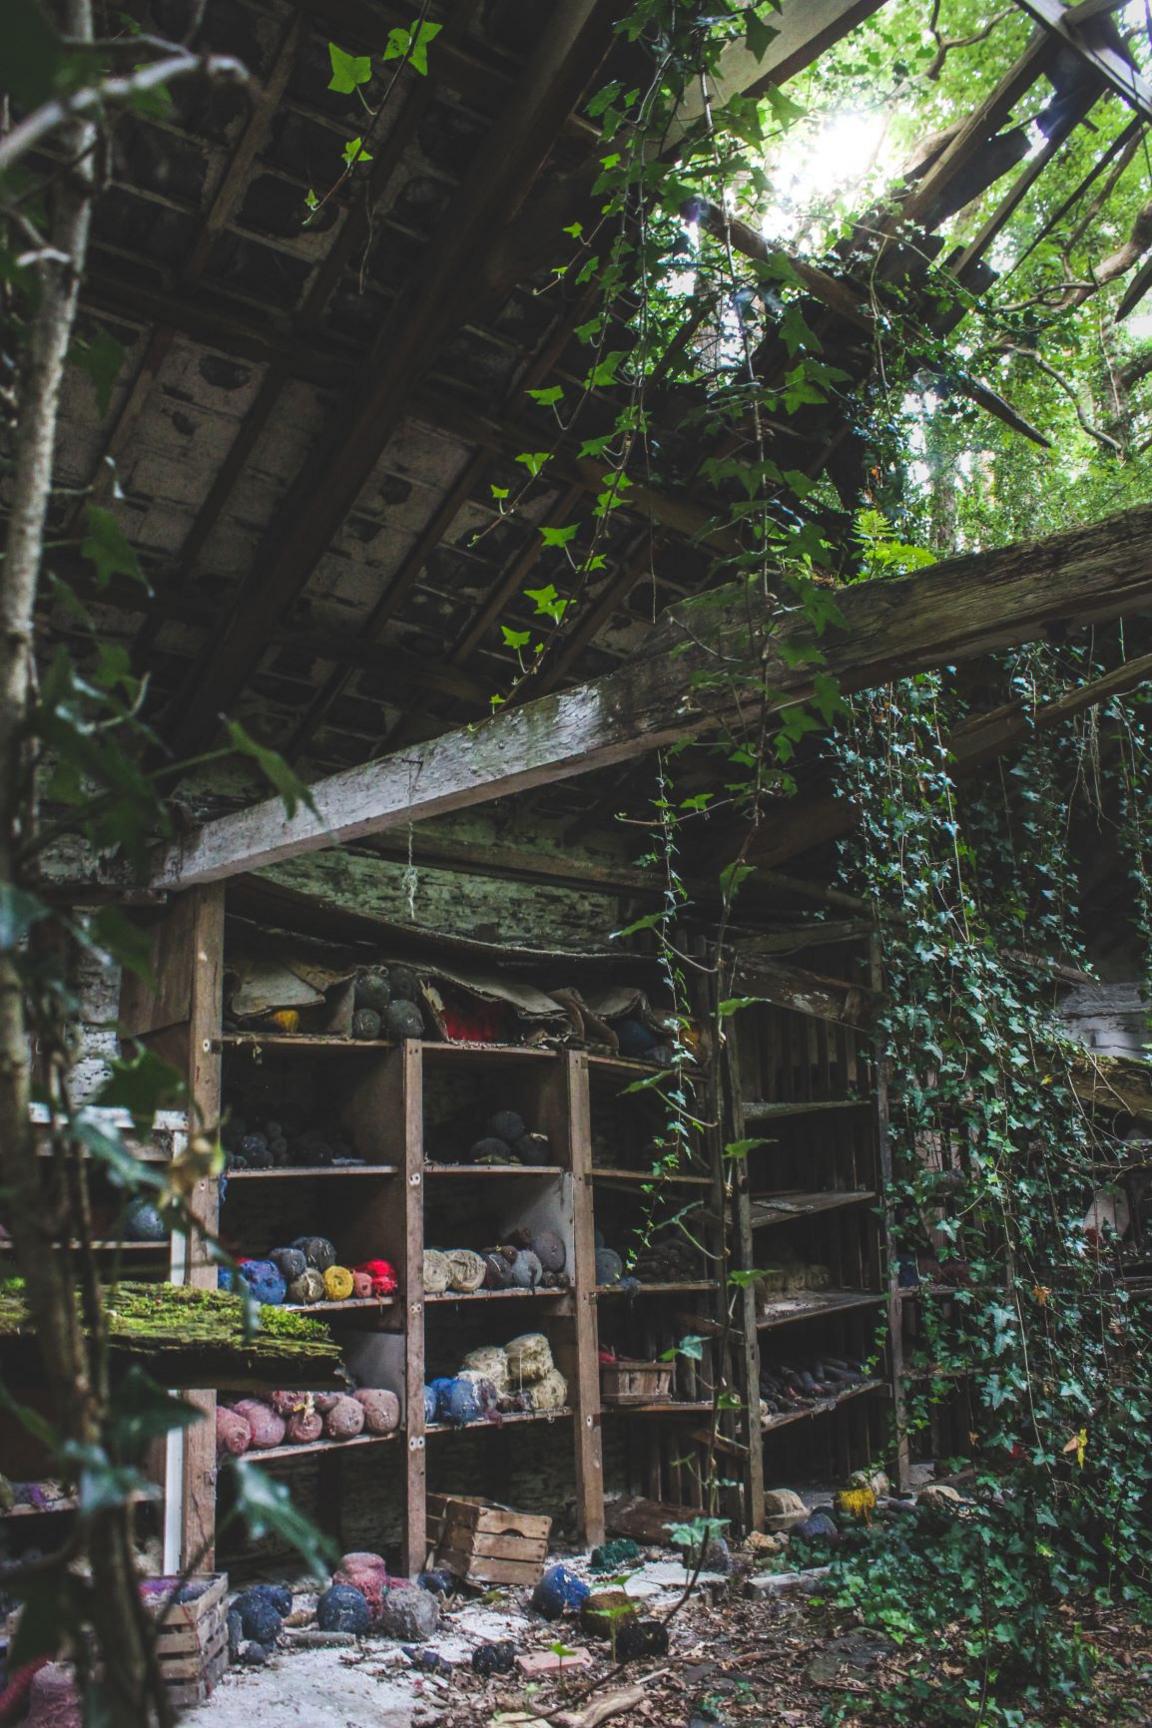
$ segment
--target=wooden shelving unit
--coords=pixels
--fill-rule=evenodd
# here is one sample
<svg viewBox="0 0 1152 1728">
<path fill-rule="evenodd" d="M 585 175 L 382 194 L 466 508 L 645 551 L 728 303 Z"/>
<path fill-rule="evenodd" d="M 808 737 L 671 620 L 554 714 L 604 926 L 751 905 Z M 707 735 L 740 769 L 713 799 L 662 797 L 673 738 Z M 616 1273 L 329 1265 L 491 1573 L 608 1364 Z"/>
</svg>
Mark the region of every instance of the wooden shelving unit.
<svg viewBox="0 0 1152 1728">
<path fill-rule="evenodd" d="M 725 1118 L 731 1139 L 761 1139 L 733 1173 L 737 1264 L 750 1269 L 780 1266 L 785 1286 L 778 1294 L 748 1289 L 741 1298 L 742 1365 L 749 1404 L 755 1412 L 762 1376 L 811 1373 L 826 1358 L 860 1362 L 868 1378 L 833 1394 L 788 1393 L 804 1401 L 795 1408 L 765 1409 L 747 1462 L 747 1491 L 755 1523 L 762 1522 L 764 1487 L 841 1480 L 852 1468 L 881 1461 L 903 1479 L 907 1460 L 901 1425 L 899 1299 L 888 1255 L 883 1196 L 887 1190 L 886 1097 L 868 1026 L 869 1005 L 880 982 L 875 948 L 866 930 L 821 944 L 809 925 L 796 940 L 806 970 L 748 954 L 738 957 L 734 988 L 759 999 L 739 1015 L 724 1058 Z M 803 1285 L 805 1266 L 820 1266 L 824 1288 L 787 1288 L 790 1275 Z M 772 936 L 777 953 L 786 946 L 786 932 Z"/>
</svg>

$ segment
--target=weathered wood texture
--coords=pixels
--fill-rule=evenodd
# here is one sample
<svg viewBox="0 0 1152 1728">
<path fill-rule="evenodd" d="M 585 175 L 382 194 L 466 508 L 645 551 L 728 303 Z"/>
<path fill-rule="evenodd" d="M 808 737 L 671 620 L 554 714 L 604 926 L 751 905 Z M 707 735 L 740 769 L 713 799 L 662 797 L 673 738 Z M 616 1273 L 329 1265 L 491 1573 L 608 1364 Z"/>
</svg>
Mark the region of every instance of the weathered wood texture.
<svg viewBox="0 0 1152 1728">
<path fill-rule="evenodd" d="M 679 607 L 653 634 L 653 653 L 599 680 L 497 715 L 488 721 L 328 778 L 313 786 L 314 809 L 301 808 L 288 820 L 277 798 L 204 826 L 162 852 L 151 871 L 151 887 L 167 889 L 207 882 L 602 767 L 739 720 L 750 702 L 749 679 L 770 689 L 772 707 L 781 708 L 809 694 L 814 668 L 779 652 L 813 640 L 812 628 L 795 613 L 763 617 L 765 640 L 750 640 L 747 598 L 727 588 Z M 1089 527 L 976 555 L 952 558 L 913 576 L 851 587 L 838 597 L 843 622 L 822 637 L 823 667 L 849 690 L 1035 637 L 1059 619 L 1084 624 L 1152 605 L 1152 506 L 1145 506 Z M 693 686 L 694 673 L 710 681 L 707 687 Z"/>
</svg>

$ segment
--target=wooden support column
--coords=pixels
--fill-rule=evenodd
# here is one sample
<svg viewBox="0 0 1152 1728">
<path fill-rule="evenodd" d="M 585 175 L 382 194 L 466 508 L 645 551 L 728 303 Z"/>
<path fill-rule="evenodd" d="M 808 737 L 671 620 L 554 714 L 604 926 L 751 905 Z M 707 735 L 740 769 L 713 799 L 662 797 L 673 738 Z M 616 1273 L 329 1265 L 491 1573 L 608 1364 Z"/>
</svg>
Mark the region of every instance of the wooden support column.
<svg viewBox="0 0 1152 1728">
<path fill-rule="evenodd" d="M 745 1514 L 749 1530 L 762 1530 L 765 1515 L 763 1449 L 760 1420 L 759 1359 L 755 1289 L 749 1284 L 728 1299 L 735 1301 L 735 1317 L 739 1331 L 735 1354 L 746 1404 L 747 1459 L 745 1465 Z M 752 1271 L 756 1264 L 754 1237 L 752 1228 L 747 1159 L 735 1159 L 732 1165 L 732 1192 L 733 1270 Z M 738 1046 L 734 1029 L 726 1039 L 721 1060 L 721 1080 L 726 1122 L 735 1141 L 746 1137 Z"/>
<path fill-rule="evenodd" d="M 589 1063 L 585 1052 L 570 1050 L 564 1053 L 570 1134 L 574 1256 L 572 1291 L 575 1314 L 575 1349 L 577 1369 L 570 1388 L 574 1424 L 579 1540 L 589 1547 L 602 1543 L 605 1535 L 603 1464 L 599 1381 L 591 1143 Z"/>
<path fill-rule="evenodd" d="M 887 1318 L 889 1342 L 889 1370 L 891 1381 L 895 1430 L 894 1449 L 896 1482 L 903 1491 L 909 1486 L 909 1439 L 906 1414 L 903 1345 L 903 1306 L 898 1277 L 898 1267 L 893 1255 L 892 1202 L 893 1163 L 889 1130 L 888 1063 L 878 1039 L 875 1051 L 876 1075 L 875 1090 L 879 1169 L 883 1218 L 883 1248 L 887 1293 Z M 883 989 L 884 975 L 880 936 L 876 933 L 869 939 L 869 971 L 871 988 L 878 993 Z"/>
</svg>

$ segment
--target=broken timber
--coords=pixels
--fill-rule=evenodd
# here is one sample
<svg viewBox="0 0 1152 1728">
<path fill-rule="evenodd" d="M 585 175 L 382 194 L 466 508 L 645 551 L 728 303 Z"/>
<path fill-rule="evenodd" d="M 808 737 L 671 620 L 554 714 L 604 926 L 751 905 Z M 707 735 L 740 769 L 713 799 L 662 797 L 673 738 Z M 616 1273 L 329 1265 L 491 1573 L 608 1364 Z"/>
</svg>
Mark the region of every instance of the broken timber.
<svg viewBox="0 0 1152 1728">
<path fill-rule="evenodd" d="M 741 588 L 723 588 L 680 606 L 652 634 L 648 657 L 632 661 L 602 679 L 505 711 L 482 723 L 329 777 L 311 787 L 312 804 L 287 817 L 278 798 L 204 825 L 160 852 L 150 874 L 150 887 L 163 891 L 205 883 L 637 757 L 675 741 L 739 723 L 765 689 L 772 710 L 806 699 L 815 671 L 834 675 L 845 690 L 868 688 L 891 678 L 1034 638 L 1060 619 L 1082 625 L 1152 606 L 1152 506 L 1143 506 L 1100 523 L 1034 542 L 946 560 L 911 577 L 858 584 L 836 595 L 841 620 L 818 639 L 820 659 L 797 665 L 796 647 L 818 640 L 800 611 L 764 607 Z"/>
</svg>

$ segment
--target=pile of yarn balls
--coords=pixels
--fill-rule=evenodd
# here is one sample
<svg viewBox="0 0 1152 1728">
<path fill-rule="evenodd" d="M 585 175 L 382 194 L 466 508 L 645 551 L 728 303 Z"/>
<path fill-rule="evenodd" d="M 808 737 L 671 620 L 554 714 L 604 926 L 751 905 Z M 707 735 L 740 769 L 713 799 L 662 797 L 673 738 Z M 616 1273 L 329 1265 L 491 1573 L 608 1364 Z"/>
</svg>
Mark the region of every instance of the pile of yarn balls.
<svg viewBox="0 0 1152 1728">
<path fill-rule="evenodd" d="M 485 1345 L 468 1352 L 457 1375 L 435 1378 L 425 1386 L 425 1420 L 462 1426 L 503 1414 L 555 1412 L 567 1406 L 568 1383 L 555 1365 L 547 1337 L 539 1332 L 514 1337 L 506 1346 Z"/>
<path fill-rule="evenodd" d="M 499 1109 L 484 1121 L 482 1134 L 468 1145 L 465 1135 L 475 1132 L 474 1121 L 470 1127 L 467 1118 L 456 1118 L 435 1132 L 436 1157 L 447 1161 L 496 1166 L 520 1164 L 531 1165 L 551 1164 L 551 1145 L 547 1135 L 529 1128 L 520 1113 L 512 1109 Z M 462 1155 L 457 1148 L 463 1144 L 467 1149 Z"/>
<path fill-rule="evenodd" d="M 466 1294 L 482 1289 L 494 1290 L 552 1288 L 568 1288 L 566 1247 L 561 1235 L 550 1227 L 532 1231 L 522 1226 L 510 1232 L 507 1242 L 477 1252 L 466 1249 L 444 1250 L 426 1248 L 424 1255 L 424 1287 L 427 1294 L 457 1293 Z"/>
<path fill-rule="evenodd" d="M 424 1037 L 426 1023 L 418 1001 L 421 989 L 416 973 L 406 966 L 376 966 L 360 974 L 355 982 L 354 1007 L 351 1028 L 353 1038 L 364 1040 L 400 1040 Z"/>
<path fill-rule="evenodd" d="M 244 1398 L 231 1404 L 218 1402 L 216 1412 L 217 1457 L 241 1456 L 250 1450 L 266 1450 L 286 1445 L 308 1445 L 324 1439 L 340 1443 L 363 1434 L 384 1435 L 394 1432 L 400 1423 L 399 1397 L 388 1388 L 364 1388 L 348 1393 L 281 1390 L 272 1392 L 268 1398 Z"/>
<path fill-rule="evenodd" d="M 228 1168 L 237 1170 L 250 1169 L 259 1170 L 286 1167 L 360 1166 L 366 1163 L 350 1142 L 327 1128 L 309 1127 L 291 1134 L 282 1122 L 273 1118 L 254 1118 L 232 1114 L 221 1129 L 221 1140 L 228 1157 Z"/>
<path fill-rule="evenodd" d="M 328 1238 L 317 1236 L 302 1236 L 286 1247 L 274 1248 L 266 1258 L 245 1258 L 238 1261 L 238 1276 L 256 1301 L 262 1305 L 277 1306 L 286 1302 L 297 1305 L 383 1297 L 394 1293 L 399 1285 L 394 1267 L 384 1259 L 371 1259 L 352 1269 L 338 1264 L 336 1247 Z M 234 1287 L 230 1269 L 220 1268 L 217 1281 L 223 1290 Z"/>
<path fill-rule="evenodd" d="M 372 1632 L 408 1643 L 432 1637 L 440 1624 L 440 1606 L 434 1594 L 406 1580 L 390 1577 L 384 1558 L 367 1551 L 346 1553 L 316 1603 L 315 1622 L 319 1631 L 362 1635 Z M 292 1591 L 284 1585 L 258 1584 L 241 1591 L 233 1600 L 226 1615 L 231 1659 L 250 1666 L 262 1666 L 280 1639 L 285 1622 L 291 1616 L 293 1626 L 307 1616 L 306 1611 L 294 1611 Z"/>
</svg>

